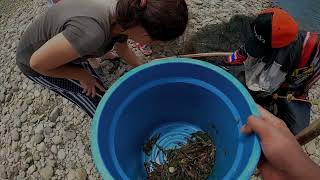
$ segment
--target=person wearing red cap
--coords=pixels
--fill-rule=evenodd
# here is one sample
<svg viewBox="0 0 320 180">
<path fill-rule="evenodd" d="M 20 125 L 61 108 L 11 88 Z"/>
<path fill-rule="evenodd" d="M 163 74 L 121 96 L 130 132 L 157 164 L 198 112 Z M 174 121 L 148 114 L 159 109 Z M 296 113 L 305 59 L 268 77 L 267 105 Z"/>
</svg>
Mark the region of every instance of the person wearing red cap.
<svg viewBox="0 0 320 180">
<path fill-rule="evenodd" d="M 298 25 L 294 19 L 285 11 L 277 8 L 271 8 L 260 12 L 251 25 L 252 33 L 250 38 L 245 42 L 244 46 L 240 48 L 228 58 L 228 63 L 232 65 L 244 65 L 245 77 L 245 84 L 255 99 L 257 103 L 261 104 L 276 115 L 285 121 L 292 133 L 296 134 L 309 125 L 310 118 L 310 110 L 311 104 L 306 102 L 299 102 L 281 99 L 276 99 L 280 96 L 293 96 L 297 98 L 304 99 L 307 97 L 308 91 L 311 87 L 320 77 L 320 46 L 318 34 L 311 32 L 299 31 Z"/>
</svg>

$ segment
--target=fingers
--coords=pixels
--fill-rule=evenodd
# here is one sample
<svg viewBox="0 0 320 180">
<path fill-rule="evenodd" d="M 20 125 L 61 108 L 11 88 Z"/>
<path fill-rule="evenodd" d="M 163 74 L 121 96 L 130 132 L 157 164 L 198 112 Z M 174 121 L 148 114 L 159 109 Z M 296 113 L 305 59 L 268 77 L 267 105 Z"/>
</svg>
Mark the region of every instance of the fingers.
<svg viewBox="0 0 320 180">
<path fill-rule="evenodd" d="M 247 124 L 240 130 L 245 133 L 255 132 L 260 138 L 262 140 L 266 137 L 268 136 L 270 127 L 270 123 L 269 125 L 264 119 L 259 119 L 254 116 L 250 116 L 248 119 Z"/>
<path fill-rule="evenodd" d="M 287 129 L 287 127 L 285 123 L 280 119 L 265 109 L 258 105 L 259 110 L 261 114 L 262 119 L 263 119 L 274 126 L 274 127 L 283 129 Z"/>
<path fill-rule="evenodd" d="M 86 94 L 86 96 L 90 96 L 92 93 L 92 89 L 90 88 L 88 88 Z"/>
<path fill-rule="evenodd" d="M 90 92 L 92 92 L 91 97 L 94 98 L 96 94 L 96 90 L 95 87 L 92 87 L 92 91 Z"/>
<path fill-rule="evenodd" d="M 281 120 L 268 111 L 262 107 L 258 105 L 258 108 L 261 114 L 261 118 L 262 118 L 269 122 L 273 124 L 277 123 L 277 121 L 281 121 Z"/>
<path fill-rule="evenodd" d="M 245 124 L 240 130 L 240 132 L 244 133 L 245 134 L 249 134 L 253 132 L 253 130 L 249 125 Z"/>
<path fill-rule="evenodd" d="M 96 82 L 95 85 L 100 91 L 104 92 L 105 90 L 105 88 L 98 82 Z"/>
</svg>

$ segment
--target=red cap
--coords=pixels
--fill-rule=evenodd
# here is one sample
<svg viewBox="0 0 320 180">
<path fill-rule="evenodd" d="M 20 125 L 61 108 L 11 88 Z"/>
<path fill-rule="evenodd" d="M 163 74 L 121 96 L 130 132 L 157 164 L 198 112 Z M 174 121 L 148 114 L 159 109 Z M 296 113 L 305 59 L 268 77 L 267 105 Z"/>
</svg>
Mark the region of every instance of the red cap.
<svg viewBox="0 0 320 180">
<path fill-rule="evenodd" d="M 272 36 L 271 42 L 272 48 L 281 48 L 286 46 L 296 40 L 298 32 L 298 25 L 292 16 L 291 16 L 285 11 L 278 8 L 271 8 L 263 11 L 259 14 L 273 14 L 272 19 L 272 31 L 271 38 Z"/>
</svg>

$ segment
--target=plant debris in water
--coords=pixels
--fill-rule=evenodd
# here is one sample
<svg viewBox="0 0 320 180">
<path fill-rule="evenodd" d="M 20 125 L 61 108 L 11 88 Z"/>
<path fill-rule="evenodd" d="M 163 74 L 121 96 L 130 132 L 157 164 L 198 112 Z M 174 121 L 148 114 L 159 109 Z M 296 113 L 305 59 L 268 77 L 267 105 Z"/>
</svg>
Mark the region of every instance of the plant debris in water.
<svg viewBox="0 0 320 180">
<path fill-rule="evenodd" d="M 166 156 L 166 160 L 163 164 L 159 164 L 153 161 L 145 162 L 145 166 L 148 180 L 179 179 L 184 180 L 193 179 L 197 179 L 201 180 L 208 179 L 211 173 L 213 166 L 215 155 L 215 147 L 213 143 L 211 138 L 208 133 L 202 131 L 198 131 L 194 133 L 187 139 L 187 143 L 178 147 L 174 149 L 164 149 L 155 143 L 160 138 L 160 135 L 152 137 L 144 146 L 144 151 L 146 147 L 152 148 L 155 144 Z M 149 155 L 151 150 L 150 150 L 145 154 Z"/>
<path fill-rule="evenodd" d="M 148 156 L 150 156 L 150 154 L 152 150 L 153 147 L 156 143 L 160 137 L 161 134 L 157 134 L 155 135 L 148 140 L 144 145 L 143 148 L 143 152 Z"/>
</svg>

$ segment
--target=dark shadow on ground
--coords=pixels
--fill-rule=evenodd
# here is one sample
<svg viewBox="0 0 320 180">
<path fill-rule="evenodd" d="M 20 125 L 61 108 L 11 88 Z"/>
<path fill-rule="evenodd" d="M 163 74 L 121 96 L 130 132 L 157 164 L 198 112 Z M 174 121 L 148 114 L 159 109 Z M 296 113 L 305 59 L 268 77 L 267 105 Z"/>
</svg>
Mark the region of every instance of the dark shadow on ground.
<svg viewBox="0 0 320 180">
<path fill-rule="evenodd" d="M 202 53 L 213 52 L 232 52 L 236 50 L 244 44 L 246 40 L 252 35 L 251 30 L 250 23 L 255 19 L 252 17 L 241 15 L 237 15 L 232 17 L 228 23 L 207 25 L 194 34 L 185 45 L 184 54 Z M 229 66 L 224 63 L 227 57 L 209 57 L 207 58 L 199 58 L 199 60 L 203 60 L 211 63 L 221 67 L 229 72 L 239 79 L 244 84 L 244 77 L 243 66 Z"/>
<path fill-rule="evenodd" d="M 228 52 L 233 51 L 240 47 L 245 41 L 251 33 L 250 23 L 253 21 L 254 17 L 252 17 L 241 15 L 237 15 L 232 17 L 228 23 L 207 25 L 194 34 L 186 44 L 184 53 L 199 53 L 219 51 L 224 51 Z"/>
</svg>

